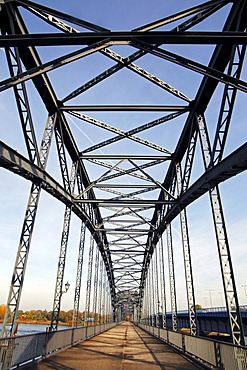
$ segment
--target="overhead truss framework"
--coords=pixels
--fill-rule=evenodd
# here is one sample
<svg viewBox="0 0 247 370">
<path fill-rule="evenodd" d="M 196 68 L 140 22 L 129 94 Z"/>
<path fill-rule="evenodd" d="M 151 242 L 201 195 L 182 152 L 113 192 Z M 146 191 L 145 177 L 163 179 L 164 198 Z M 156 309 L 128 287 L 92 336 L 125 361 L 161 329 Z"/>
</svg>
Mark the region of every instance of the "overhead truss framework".
<svg viewBox="0 0 247 370">
<path fill-rule="evenodd" d="M 229 129 L 238 94 L 247 93 L 247 82 L 242 79 L 242 69 L 245 61 L 247 14 L 247 2 L 243 0 L 233 1 L 221 0 L 205 2 L 129 31 L 116 32 L 84 20 L 27 0 L 0 0 L 0 46 L 6 54 L 6 62 L 9 72 L 0 82 L 0 93 L 4 97 L 10 90 L 14 91 L 23 134 L 20 149 L 9 143 L 0 142 L 0 165 L 32 182 L 40 191 L 44 190 L 65 204 L 67 212 L 74 212 L 83 222 L 95 241 L 105 265 L 114 310 L 122 317 L 137 311 L 140 316 L 146 292 L 152 288 L 150 271 L 164 271 L 162 256 L 162 267 L 157 266 L 157 256 L 152 260 L 156 248 L 165 230 L 171 232 L 171 222 L 180 214 L 181 220 L 188 305 L 190 316 L 191 334 L 197 334 L 192 268 L 190 258 L 189 227 L 185 211 L 186 207 L 208 192 L 211 200 L 223 283 L 233 343 L 243 344 L 243 334 L 229 246 L 218 185 L 247 169 L 247 149 L 245 143 L 226 151 L 227 141 L 231 140 Z M 41 154 L 54 138 L 42 143 L 40 152 L 37 144 L 40 140 L 40 128 L 31 117 L 31 100 L 27 89 L 35 87 L 42 108 L 52 122 L 58 150 L 57 154 L 60 176 L 58 180 L 52 164 L 47 171 Z M 16 286 L 12 288 L 8 303 L 11 310 L 17 312 L 25 273 L 26 262 L 15 271 Z M 220 107 L 212 120 L 211 110 L 216 92 L 222 94 Z M 204 62 L 198 62 L 198 45 L 207 45 L 207 55 Z M 221 23 L 212 31 L 211 17 L 219 12 Z M 73 185 L 68 175 L 70 163 L 73 168 Z M 156 297 L 164 296 L 155 281 Z M 58 289 L 57 315 L 59 314 L 61 293 Z M 27 260 L 30 244 L 20 258 Z M 172 250 L 170 237 L 168 248 L 170 254 Z M 63 276 L 64 261 L 59 275 Z M 175 286 L 171 297 L 175 301 Z M 98 68 L 102 59 L 103 70 Z M 172 264 L 169 270 L 174 273 Z M 59 283 L 62 290 L 62 278 Z"/>
</svg>

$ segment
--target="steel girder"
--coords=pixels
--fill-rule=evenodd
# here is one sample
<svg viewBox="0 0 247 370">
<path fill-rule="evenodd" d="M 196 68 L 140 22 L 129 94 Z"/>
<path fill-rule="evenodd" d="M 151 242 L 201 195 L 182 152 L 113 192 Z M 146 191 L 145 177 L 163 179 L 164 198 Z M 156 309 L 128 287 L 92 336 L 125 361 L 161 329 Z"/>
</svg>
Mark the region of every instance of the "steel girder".
<svg viewBox="0 0 247 370">
<path fill-rule="evenodd" d="M 138 32 L 111 32 L 102 32 L 99 34 L 93 34 L 86 32 L 81 32 L 78 34 L 46 34 L 22 35 L 2 36 L 0 40 L 0 46 L 3 47 L 11 46 L 16 47 L 41 46 L 77 45 L 88 45 L 99 46 L 102 48 L 106 46 L 110 46 L 120 44 L 124 44 L 129 45 L 134 40 L 151 44 L 178 44 L 185 43 L 190 44 L 221 45 L 246 44 L 246 34 L 243 32 L 188 32 L 179 34 L 176 32 L 156 32 L 141 34 Z"/>
<path fill-rule="evenodd" d="M 79 247 L 78 256 L 77 269 L 76 280 L 75 293 L 74 300 L 73 317 L 72 326 L 78 327 L 79 318 L 80 298 L 81 294 L 81 290 L 82 272 L 84 255 L 85 237 L 86 227 L 84 223 L 82 222 L 80 236 Z"/>
<path fill-rule="evenodd" d="M 247 162 L 246 158 L 247 148 L 246 143 L 224 158 L 223 153 L 237 90 L 247 92 L 247 83 L 240 78 L 246 44 L 247 8 L 246 1 L 209 1 L 127 32 L 116 32 L 44 6 L 25 0 L 0 2 L 0 25 L 1 29 L 0 46 L 7 48 L 7 58 L 10 69 L 10 77 L 0 81 L 1 94 L 11 88 L 15 90 L 17 102 L 24 101 L 19 107 L 20 115 L 29 158 L 24 157 L 5 144 L 0 145 L 0 165 L 26 178 L 55 197 L 80 217 L 94 238 L 104 261 L 110 286 L 113 306 L 121 308 L 123 314 L 132 311 L 131 305 L 138 305 L 140 310 L 145 291 L 151 292 L 153 275 L 149 274 L 148 290 L 145 287 L 152 256 L 164 230 L 168 230 L 168 247 L 172 297 L 173 324 L 176 331 L 176 296 L 170 228 L 171 221 L 182 211 L 182 217 L 188 205 L 222 182 L 246 169 Z M 173 104 L 90 104 L 64 104 L 75 98 L 80 99 L 82 94 L 125 68 L 175 99 Z M 58 118 L 55 127 L 63 186 L 40 166 L 33 124 L 28 114 L 29 108 L 24 85 L 28 80 L 32 81 L 45 107 L 50 115 L 56 114 Z M 191 185 L 191 173 L 194 166 L 198 127 L 197 117 L 205 113 L 216 89 L 220 83 L 225 85 L 225 97 L 222 102 L 221 116 L 213 145 L 215 156 L 206 170 Z M 93 54 L 102 55 L 117 63 L 64 94 L 64 98 L 59 100 L 49 78 L 49 73 L 62 68 Z M 147 55 L 171 63 L 187 71 L 204 75 L 193 100 L 174 86 L 133 62 Z M 166 116 L 152 118 L 149 122 L 126 129 L 103 122 L 94 112 L 150 112 L 154 114 L 169 112 Z M 186 116 L 182 131 L 173 150 L 169 150 L 160 144 L 136 135 L 148 130 L 160 129 L 169 122 L 180 120 Z M 203 64 L 164 49 L 166 44 L 177 45 L 215 45 L 210 62 Z M 76 120 L 78 126 L 83 123 L 112 135 L 99 137 L 100 141 L 92 146 L 81 148 L 78 139 L 70 128 L 70 119 Z M 188 31 L 230 3 L 231 8 L 222 31 Z M 40 45 L 49 47 L 63 45 L 84 47 L 42 63 L 38 50 Z M 51 33 L 29 33 L 21 14 L 23 7 L 41 22 L 45 22 L 56 30 Z M 98 149 L 120 146 L 123 140 L 134 145 L 141 145 L 147 153 L 141 154 L 136 149 L 135 154 L 118 153 L 99 154 Z M 66 157 L 76 165 L 77 191 L 71 191 L 67 171 Z M 232 63 L 232 45 L 238 45 L 239 68 L 235 71 L 226 67 Z M 123 57 L 111 48 L 115 45 L 129 46 L 136 51 L 127 57 Z M 152 31 L 159 27 L 167 27 L 177 21 L 176 27 L 168 31 Z M 80 285 L 78 281 L 74 308 L 77 312 Z M 181 179 L 177 180 L 176 167 L 182 163 Z M 162 166 L 163 177 L 155 173 L 156 166 Z M 192 314 L 194 309 L 193 294 L 189 298 Z M 94 179 L 90 171 L 96 167 L 98 175 Z M 189 265 L 187 273 L 189 281 L 192 276 Z M 11 56 L 17 63 L 18 67 L 15 71 Z M 87 295 L 87 311 L 91 297 Z M 85 115 L 86 110 L 92 113 L 92 117 Z M 157 270 L 156 262 L 150 270 Z M 102 289 L 102 276 L 98 286 Z M 23 91 L 17 90 L 22 83 Z M 155 296 L 160 295 L 156 287 Z M 193 323 L 193 334 L 197 330 Z M 178 103 L 177 99 L 182 100 L 183 105 Z M 100 294 L 100 302 L 105 300 Z M 190 280 L 189 291 L 193 285 Z M 82 273 L 79 265 L 78 274 Z M 120 176 L 121 183 L 117 182 Z M 64 270 L 62 265 L 61 276 Z"/>
</svg>

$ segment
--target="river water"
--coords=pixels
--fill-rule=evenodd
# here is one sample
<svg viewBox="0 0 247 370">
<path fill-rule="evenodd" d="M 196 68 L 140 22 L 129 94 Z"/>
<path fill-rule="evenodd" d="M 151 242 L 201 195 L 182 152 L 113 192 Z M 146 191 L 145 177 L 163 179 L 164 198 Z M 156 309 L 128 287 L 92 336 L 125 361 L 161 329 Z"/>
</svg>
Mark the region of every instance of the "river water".
<svg viewBox="0 0 247 370">
<path fill-rule="evenodd" d="M 35 334 L 36 333 L 46 332 L 48 330 L 49 326 L 50 325 L 34 324 L 19 324 L 18 326 L 17 335 Z M 67 329 L 72 327 L 64 326 L 58 326 L 58 330 Z M 2 329 L 2 324 L 0 324 L 0 333 Z"/>
</svg>

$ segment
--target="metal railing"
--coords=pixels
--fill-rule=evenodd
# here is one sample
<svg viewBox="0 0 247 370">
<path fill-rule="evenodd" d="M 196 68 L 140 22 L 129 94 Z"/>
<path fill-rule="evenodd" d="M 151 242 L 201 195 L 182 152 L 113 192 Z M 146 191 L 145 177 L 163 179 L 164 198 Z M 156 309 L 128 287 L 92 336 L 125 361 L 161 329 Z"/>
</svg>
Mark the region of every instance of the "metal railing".
<svg viewBox="0 0 247 370">
<path fill-rule="evenodd" d="M 101 325 L 76 328 L 27 335 L 23 335 L 9 338 L 0 338 L 0 370 L 22 368 L 33 363 L 65 349 L 116 326 L 115 322 Z M 187 356 L 199 362 L 210 369 L 239 370 L 247 370 L 247 347 L 235 346 L 231 344 L 194 336 L 150 326 L 143 324 L 138 324 L 138 326 L 180 351 Z"/>
<path fill-rule="evenodd" d="M 55 331 L 24 335 L 13 337 L 0 338 L 0 370 L 21 368 L 43 359 L 53 354 L 70 347 L 78 343 L 105 331 L 115 326 L 116 323 L 101 324 L 103 325 L 74 328 Z"/>
<path fill-rule="evenodd" d="M 157 328 L 144 324 L 136 324 L 141 328 L 154 335 L 192 359 L 200 363 L 209 369 L 232 370 L 247 370 L 247 347 L 237 346 L 231 344 L 209 339 L 193 336 L 186 334 L 163 329 L 161 328 Z"/>
</svg>

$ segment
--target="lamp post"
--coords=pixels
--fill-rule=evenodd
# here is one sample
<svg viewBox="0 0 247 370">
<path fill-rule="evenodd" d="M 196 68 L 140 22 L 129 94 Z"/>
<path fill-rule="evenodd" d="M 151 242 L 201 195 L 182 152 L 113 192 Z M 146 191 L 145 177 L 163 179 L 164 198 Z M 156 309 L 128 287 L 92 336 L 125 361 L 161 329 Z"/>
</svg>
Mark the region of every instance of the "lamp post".
<svg viewBox="0 0 247 370">
<path fill-rule="evenodd" d="M 67 292 L 69 289 L 70 285 L 68 281 L 67 281 L 65 285 L 65 290 L 61 292 L 61 295 L 65 293 L 67 293 Z"/>
<path fill-rule="evenodd" d="M 57 330 L 58 321 L 59 317 L 55 318 L 55 310 L 53 309 L 51 321 L 50 327 L 46 329 L 49 331 L 52 331 Z M 61 299 L 63 294 L 67 292 L 70 286 L 69 282 L 67 281 L 65 285 L 65 290 L 63 291 L 62 289 L 60 292 L 59 299 L 58 316 L 59 316 L 61 304 Z"/>
<path fill-rule="evenodd" d="M 215 291 L 212 289 L 205 289 L 205 291 L 209 292 L 210 301 L 210 305 L 212 309 L 212 294 L 211 293 Z"/>
</svg>

